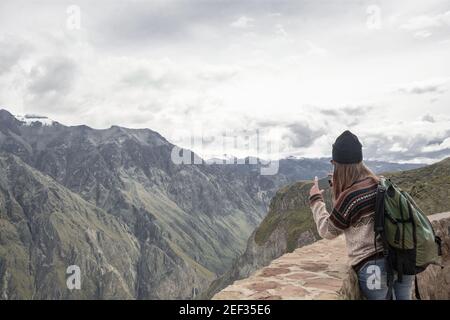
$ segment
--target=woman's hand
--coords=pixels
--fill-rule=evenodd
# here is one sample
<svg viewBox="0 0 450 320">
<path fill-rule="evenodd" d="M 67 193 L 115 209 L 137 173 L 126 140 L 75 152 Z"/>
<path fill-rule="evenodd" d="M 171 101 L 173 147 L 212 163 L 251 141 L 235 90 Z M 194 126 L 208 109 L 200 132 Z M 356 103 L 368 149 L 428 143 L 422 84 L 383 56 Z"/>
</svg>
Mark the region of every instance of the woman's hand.
<svg viewBox="0 0 450 320">
<path fill-rule="evenodd" d="M 317 194 L 322 195 L 324 191 L 325 190 L 320 190 L 318 184 L 318 177 L 316 176 L 314 180 L 314 183 L 310 191 L 310 197 L 311 197 Z"/>
</svg>

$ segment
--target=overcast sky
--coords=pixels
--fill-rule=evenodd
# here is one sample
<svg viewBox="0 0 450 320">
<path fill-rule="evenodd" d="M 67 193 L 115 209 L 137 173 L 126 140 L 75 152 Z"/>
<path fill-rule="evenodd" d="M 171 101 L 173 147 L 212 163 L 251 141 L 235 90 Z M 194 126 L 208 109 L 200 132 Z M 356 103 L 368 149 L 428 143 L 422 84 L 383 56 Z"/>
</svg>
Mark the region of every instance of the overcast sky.
<svg viewBox="0 0 450 320">
<path fill-rule="evenodd" d="M 187 136 L 203 137 L 204 144 L 192 147 L 206 158 L 222 154 L 220 138 L 224 133 L 242 138 L 258 129 L 262 138 L 277 143 L 276 156 L 318 157 L 331 155 L 331 142 L 346 128 L 360 136 L 366 158 L 408 162 L 433 162 L 450 155 L 450 2 L 446 0 L 360 1 L 243 0 L 237 1 L 202 0 L 108 1 L 43 1 L 1 0 L 0 5 L 0 106 L 16 114 L 41 114 L 68 125 L 86 124 L 96 128 L 106 128 L 115 125 L 137 128 L 149 128 L 159 132 L 171 142 L 190 147 Z M 227 151 L 241 157 L 253 151 L 238 147 Z"/>
</svg>

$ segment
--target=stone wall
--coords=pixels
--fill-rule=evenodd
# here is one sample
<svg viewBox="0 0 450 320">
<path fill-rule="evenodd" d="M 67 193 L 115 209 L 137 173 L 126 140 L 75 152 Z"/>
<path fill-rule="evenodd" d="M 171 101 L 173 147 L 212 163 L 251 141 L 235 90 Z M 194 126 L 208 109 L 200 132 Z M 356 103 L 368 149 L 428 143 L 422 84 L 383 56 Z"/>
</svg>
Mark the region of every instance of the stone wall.
<svg viewBox="0 0 450 320">
<path fill-rule="evenodd" d="M 420 274 L 418 277 L 420 292 L 422 299 L 433 299 L 450 300 L 450 213 L 443 213 L 431 216 L 432 223 L 437 235 L 442 238 L 443 259 L 442 263 L 444 267 L 443 269 L 438 266 L 429 266 L 426 271 Z"/>
<path fill-rule="evenodd" d="M 215 295 L 212 299 L 298 299 L 302 300 L 333 299 L 360 299 L 355 273 L 349 272 L 344 238 L 341 236 L 332 240 L 321 240 L 315 243 L 298 249 L 275 260 L 268 266 L 259 270 L 248 278 L 234 282 L 234 283 Z M 436 266 L 431 266 L 418 277 L 420 292 L 423 299 L 450 299 L 450 212 L 429 216 L 437 233 L 443 240 L 443 268 Z"/>
</svg>

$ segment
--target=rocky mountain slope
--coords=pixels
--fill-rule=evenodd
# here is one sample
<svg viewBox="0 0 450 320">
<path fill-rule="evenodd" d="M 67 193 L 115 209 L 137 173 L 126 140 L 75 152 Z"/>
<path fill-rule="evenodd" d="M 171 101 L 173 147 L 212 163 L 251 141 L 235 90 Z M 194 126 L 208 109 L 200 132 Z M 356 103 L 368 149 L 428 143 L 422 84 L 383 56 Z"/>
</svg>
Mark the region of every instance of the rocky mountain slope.
<svg viewBox="0 0 450 320">
<path fill-rule="evenodd" d="M 270 199 L 280 187 L 299 179 L 308 179 L 315 175 L 324 176 L 329 169 L 329 160 L 289 159 L 281 161 L 279 174 L 272 176 L 260 176 L 258 165 L 178 165 L 171 161 L 172 144 L 157 133 L 148 129 L 130 129 L 114 126 L 108 129 L 98 130 L 83 126 L 70 127 L 38 116 L 17 118 L 5 110 L 0 110 L 0 152 L 2 159 L 3 180 L 2 235 L 11 234 L 0 253 L 0 292 L 5 294 L 1 297 L 90 298 L 106 298 L 111 297 L 149 299 L 177 298 L 190 299 L 201 293 L 217 275 L 224 273 L 243 250 L 251 233 L 264 217 Z M 117 229 L 117 243 L 123 242 L 116 253 L 113 238 L 101 243 L 95 252 L 111 252 L 111 257 L 101 258 L 87 256 L 86 230 L 92 230 L 93 236 L 108 228 Z M 67 265 L 78 264 L 92 278 L 81 292 L 68 294 L 62 281 Z M 42 251 L 53 271 L 45 276 L 35 255 Z M 23 270 L 14 265 L 12 247 L 23 251 Z M 85 221 L 85 212 L 90 210 L 103 218 L 93 226 Z M 101 270 L 113 270 L 118 280 L 114 282 L 105 281 Z M 55 190 L 53 199 L 43 194 L 41 199 L 33 196 L 49 188 Z M 71 241 L 69 256 L 63 238 L 66 233 Z M 38 234 L 46 234 L 51 229 L 55 237 L 40 239 Z M 46 218 L 45 223 L 36 223 L 34 216 L 40 214 Z M 13 201 L 20 204 L 12 211 L 5 206 Z M 22 234 L 23 226 L 29 226 L 26 240 Z M 131 257 L 122 259 L 121 252 L 127 252 Z M 40 183 L 18 183 L 34 179 Z M 57 226 L 53 220 L 57 216 L 61 216 Z M 393 165 L 400 169 L 412 165 Z M 49 252 L 45 251 L 50 247 L 59 249 Z M 16 176 L 7 175 L 13 169 Z M 20 272 L 29 274 L 24 279 Z M 380 166 L 393 166 L 382 162 Z M 55 215 L 54 206 L 60 208 Z M 17 217 L 16 211 L 24 214 Z"/>
<path fill-rule="evenodd" d="M 229 265 L 245 244 L 247 237 L 261 219 L 270 195 L 266 193 L 279 186 L 275 178 L 267 179 L 255 173 L 249 172 L 236 178 L 234 173 L 223 166 L 175 165 L 170 160 L 172 145 L 158 134 L 150 130 L 134 130 L 116 127 L 104 130 L 95 130 L 84 126 L 68 127 L 58 124 L 49 126 L 36 123 L 25 125 L 4 111 L 0 118 L 0 150 L 5 154 L 13 154 L 34 169 L 50 177 L 52 181 L 80 196 L 92 205 L 106 212 L 128 228 L 138 243 L 137 263 L 131 268 L 137 279 L 148 279 L 136 284 L 134 290 L 130 291 L 131 297 L 151 299 L 170 298 L 190 298 Z M 23 193 L 35 192 L 24 189 Z"/>
<path fill-rule="evenodd" d="M 291 252 L 297 248 L 311 243 L 319 239 L 309 206 L 308 201 L 309 190 L 311 186 L 311 182 L 299 182 L 280 189 L 270 203 L 270 211 L 249 239 L 246 251 L 235 261 L 231 269 L 214 281 L 205 293 L 204 298 L 209 298 L 236 280 L 246 278 L 255 271 L 267 265 L 273 260 L 288 252 Z M 450 157 L 438 163 L 423 168 L 400 172 L 383 174 L 395 182 L 414 197 L 420 207 L 428 214 L 448 211 L 450 207 Z M 327 207 L 331 209 L 331 195 L 328 190 L 325 196 Z"/>
<path fill-rule="evenodd" d="M 0 298 L 5 299 L 58 299 L 72 297 L 65 284 L 66 268 L 73 263 L 79 265 L 83 271 L 83 290 L 75 291 L 73 298 L 93 297 L 128 298 L 133 296 L 136 277 L 133 266 L 137 265 L 139 258 L 139 244 L 127 226 L 118 222 L 113 216 L 87 202 L 77 195 L 25 164 L 17 157 L 10 155 L 0 155 L 0 271 Z"/>
</svg>

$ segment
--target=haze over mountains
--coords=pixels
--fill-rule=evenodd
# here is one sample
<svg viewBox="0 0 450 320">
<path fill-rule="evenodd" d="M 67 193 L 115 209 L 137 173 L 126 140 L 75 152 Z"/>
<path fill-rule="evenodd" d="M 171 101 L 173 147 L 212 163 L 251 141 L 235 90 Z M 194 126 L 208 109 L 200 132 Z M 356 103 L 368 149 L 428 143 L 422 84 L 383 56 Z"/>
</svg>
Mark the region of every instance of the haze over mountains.
<svg viewBox="0 0 450 320">
<path fill-rule="evenodd" d="M 331 169 L 328 159 L 281 159 L 279 173 L 272 176 L 259 175 L 258 165 L 176 165 L 171 160 L 172 144 L 156 132 L 148 129 L 129 129 L 116 126 L 101 130 L 80 126 L 70 127 L 38 117 L 17 118 L 5 110 L 0 111 L 0 299 L 64 299 L 83 298 L 96 299 L 119 298 L 142 299 L 191 299 L 204 292 L 215 278 L 228 270 L 237 256 L 245 249 L 248 238 L 266 215 L 270 200 L 279 188 L 296 181 L 324 175 Z M 79 265 L 82 273 L 82 290 L 69 291 L 66 286 L 66 268 L 70 265 Z M 421 165 L 368 162 L 378 172 L 412 169 Z"/>
</svg>

